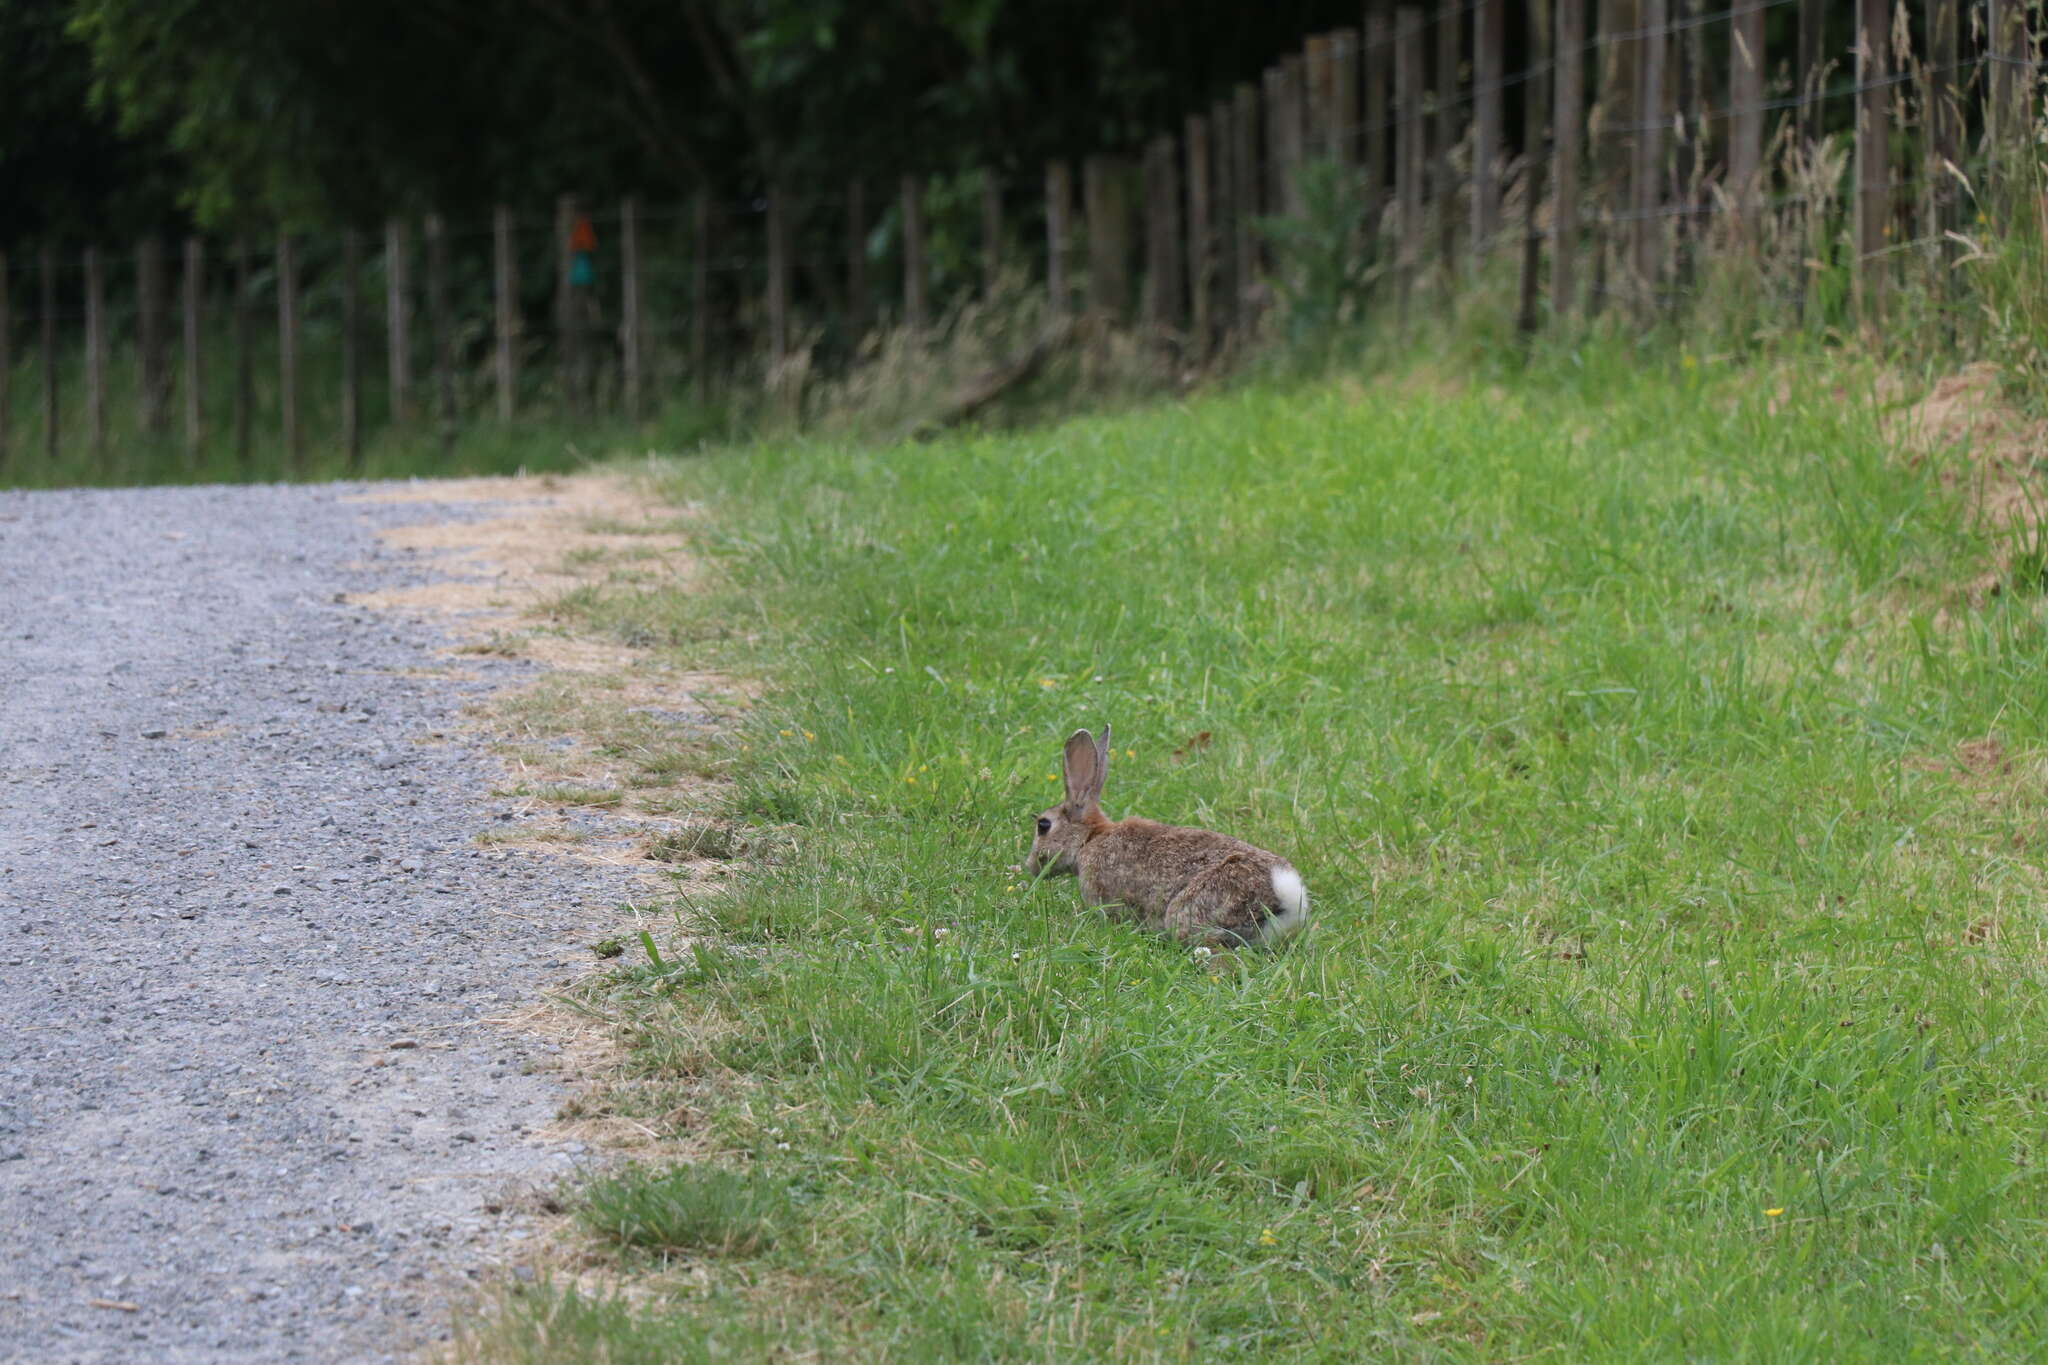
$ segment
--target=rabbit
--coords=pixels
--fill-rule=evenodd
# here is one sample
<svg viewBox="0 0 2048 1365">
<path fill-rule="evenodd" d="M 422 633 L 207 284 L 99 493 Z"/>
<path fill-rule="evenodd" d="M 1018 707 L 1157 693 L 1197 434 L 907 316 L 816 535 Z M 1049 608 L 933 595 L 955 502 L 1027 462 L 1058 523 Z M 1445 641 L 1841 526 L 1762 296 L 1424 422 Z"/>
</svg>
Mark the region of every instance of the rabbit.
<svg viewBox="0 0 2048 1365">
<path fill-rule="evenodd" d="M 1203 948 L 1274 944 L 1304 926 L 1309 903 L 1303 880 L 1289 862 L 1273 853 L 1214 831 L 1165 825 L 1133 816 L 1112 822 L 1098 806 L 1110 754 L 1110 727 L 1105 725 L 1099 740 L 1084 729 L 1072 734 L 1064 746 L 1065 801 L 1039 814 L 1025 870 L 1034 877 L 1044 874 L 1077 875 L 1084 903 Z"/>
</svg>

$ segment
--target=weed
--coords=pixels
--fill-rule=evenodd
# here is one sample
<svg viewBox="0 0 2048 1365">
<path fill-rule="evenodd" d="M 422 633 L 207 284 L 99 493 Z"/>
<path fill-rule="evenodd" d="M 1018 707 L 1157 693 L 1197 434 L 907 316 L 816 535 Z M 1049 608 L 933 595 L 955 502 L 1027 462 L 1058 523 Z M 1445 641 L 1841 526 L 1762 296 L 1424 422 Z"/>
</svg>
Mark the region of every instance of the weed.
<svg viewBox="0 0 2048 1365">
<path fill-rule="evenodd" d="M 717 1166 L 687 1165 L 660 1172 L 631 1170 L 596 1183 L 585 1193 L 580 1212 L 590 1230 L 624 1247 L 733 1256 L 753 1255 L 769 1247 L 793 1216 L 786 1186 L 758 1171 L 741 1172 Z"/>
<path fill-rule="evenodd" d="M 607 809 L 619 807 L 623 799 L 623 793 L 615 789 L 569 784 L 547 784 L 520 791 L 515 794 L 530 796 L 533 800 L 546 804 L 578 808 Z"/>
<path fill-rule="evenodd" d="M 1304 211 L 1298 215 L 1263 219 L 1256 224 L 1277 257 L 1274 272 L 1281 303 L 1280 338 L 1295 354 L 1296 363 L 1324 358 L 1340 339 L 1354 337 L 1365 313 L 1369 292 L 1377 274 L 1371 239 L 1365 232 L 1366 198 L 1360 178 L 1341 162 L 1319 159 L 1304 164 L 1298 175 Z"/>
<path fill-rule="evenodd" d="M 704 822 L 688 822 L 655 838 L 650 845 L 647 856 L 652 860 L 666 862 L 687 862 L 701 859 L 728 860 L 739 857 L 746 849 L 745 841 L 730 829 Z"/>
<path fill-rule="evenodd" d="M 485 639 L 466 642 L 457 646 L 454 652 L 459 654 L 506 657 L 520 657 L 529 636 L 493 630 Z"/>
</svg>

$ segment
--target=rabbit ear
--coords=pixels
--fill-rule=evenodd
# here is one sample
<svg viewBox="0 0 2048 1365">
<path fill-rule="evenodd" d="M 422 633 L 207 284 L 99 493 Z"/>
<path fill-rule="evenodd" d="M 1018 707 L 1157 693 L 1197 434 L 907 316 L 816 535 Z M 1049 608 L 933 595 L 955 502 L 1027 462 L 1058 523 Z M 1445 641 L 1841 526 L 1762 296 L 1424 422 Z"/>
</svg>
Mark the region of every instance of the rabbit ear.
<svg viewBox="0 0 2048 1365">
<path fill-rule="evenodd" d="M 1095 808 L 1100 795 L 1104 773 L 1104 765 L 1096 741 L 1084 728 L 1074 733 L 1065 744 L 1063 764 L 1065 780 L 1067 809 L 1078 816 Z"/>
</svg>

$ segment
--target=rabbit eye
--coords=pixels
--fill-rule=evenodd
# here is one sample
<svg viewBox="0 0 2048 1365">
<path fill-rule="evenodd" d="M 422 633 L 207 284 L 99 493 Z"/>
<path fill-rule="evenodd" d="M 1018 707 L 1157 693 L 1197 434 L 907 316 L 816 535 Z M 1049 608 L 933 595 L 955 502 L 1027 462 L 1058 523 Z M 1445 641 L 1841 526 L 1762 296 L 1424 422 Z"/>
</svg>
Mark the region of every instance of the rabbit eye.
<svg viewBox="0 0 2048 1365">
<path fill-rule="evenodd" d="M 1050 819 L 1046 817 L 1040 817 L 1037 821 L 1037 829 L 1038 833 L 1043 834 L 1049 832 L 1052 823 Z"/>
</svg>

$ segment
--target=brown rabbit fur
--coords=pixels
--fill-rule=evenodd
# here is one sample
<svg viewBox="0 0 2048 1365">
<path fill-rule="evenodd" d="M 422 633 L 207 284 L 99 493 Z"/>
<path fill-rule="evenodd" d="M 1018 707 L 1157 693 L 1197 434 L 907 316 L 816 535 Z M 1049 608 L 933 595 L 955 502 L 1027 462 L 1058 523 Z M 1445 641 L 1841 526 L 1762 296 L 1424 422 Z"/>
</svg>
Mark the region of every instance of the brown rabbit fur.
<svg viewBox="0 0 2048 1365">
<path fill-rule="evenodd" d="M 1188 943 L 1227 946 L 1274 942 L 1299 928 L 1307 916 L 1307 896 L 1299 876 L 1286 860 L 1271 852 L 1213 831 L 1167 825 L 1135 817 L 1112 822 L 1098 804 L 1109 762 L 1110 730 L 1106 724 L 1099 740 L 1082 729 L 1070 737 L 1064 748 L 1065 800 L 1037 816 L 1033 843 L 1025 865 L 1027 873 L 1077 875 L 1084 902 Z"/>
</svg>

